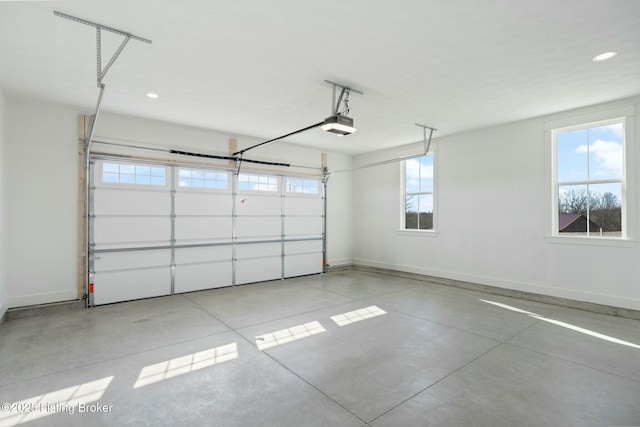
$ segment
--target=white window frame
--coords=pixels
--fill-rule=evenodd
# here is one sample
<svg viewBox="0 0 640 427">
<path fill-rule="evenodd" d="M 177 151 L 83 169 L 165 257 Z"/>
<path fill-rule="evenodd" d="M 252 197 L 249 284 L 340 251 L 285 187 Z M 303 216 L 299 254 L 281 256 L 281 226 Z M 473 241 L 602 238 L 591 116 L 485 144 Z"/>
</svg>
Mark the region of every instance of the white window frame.
<svg viewBox="0 0 640 427">
<path fill-rule="evenodd" d="M 397 232 L 401 235 L 427 236 L 431 237 L 435 237 L 439 234 L 438 227 L 438 200 L 437 196 L 438 178 L 438 166 L 437 151 L 435 145 L 432 143 L 431 148 L 427 154 L 422 156 L 414 156 L 411 158 L 419 158 L 427 155 L 431 155 L 433 160 L 433 189 L 432 193 L 433 199 L 433 229 L 407 229 L 406 226 L 406 165 L 407 160 L 401 161 L 400 174 L 401 189 L 400 212 L 400 228 Z"/>
<path fill-rule="evenodd" d="M 253 192 L 265 194 L 281 194 L 281 177 L 276 175 L 263 174 L 257 173 L 241 173 L 235 177 L 237 185 L 237 192 Z M 275 178 L 276 182 L 276 190 L 262 189 L 240 189 L 240 176 L 255 176 L 259 178 L 266 178 L 270 179 Z M 266 185 L 271 185 L 270 183 Z"/>
<path fill-rule="evenodd" d="M 293 196 L 308 197 L 318 198 L 322 196 L 322 180 L 319 178 L 313 177 L 291 176 L 283 177 L 283 181 L 284 193 L 289 196 Z M 294 180 L 311 181 L 316 182 L 317 186 L 317 192 L 291 191 L 289 188 L 289 180 Z M 305 188 L 303 183 L 303 188 Z"/>
<path fill-rule="evenodd" d="M 96 162 L 97 178 L 96 182 L 100 185 L 109 187 L 110 186 L 122 188 L 136 188 L 159 189 L 165 189 L 170 187 L 171 177 L 170 167 L 161 164 L 129 162 L 125 161 L 105 159 L 106 160 L 100 160 Z M 105 163 L 137 167 L 137 166 L 142 167 L 164 169 L 164 184 L 152 184 L 132 182 L 133 183 L 125 182 L 120 182 L 104 181 L 104 167 Z M 137 175 L 133 174 L 134 178 Z"/>
<path fill-rule="evenodd" d="M 186 190 L 214 192 L 231 192 L 231 179 L 233 179 L 230 172 L 223 170 L 218 170 L 210 168 L 205 168 L 182 166 L 175 166 L 175 183 L 176 189 L 182 191 Z M 194 186 L 190 185 L 188 186 L 180 185 L 180 170 L 193 171 L 201 171 L 204 173 L 210 172 L 208 173 L 225 174 L 227 178 L 226 182 L 227 186 L 224 188 L 213 187 L 199 186 Z"/>
<path fill-rule="evenodd" d="M 547 178 L 547 186 L 549 193 L 547 211 L 547 234 L 545 238 L 547 242 L 551 243 L 595 245 L 604 246 L 634 246 L 636 234 L 635 223 L 636 208 L 635 197 L 635 167 L 634 163 L 635 155 L 635 105 L 626 105 L 588 112 L 578 115 L 565 117 L 545 122 L 545 129 L 546 163 L 550 166 Z M 573 183 L 559 183 L 558 178 L 558 157 L 557 134 L 567 131 L 597 127 L 622 121 L 624 128 L 623 151 L 623 173 L 621 179 L 622 233 L 621 237 L 593 235 L 573 236 L 559 232 L 558 212 L 559 184 L 568 185 Z M 586 179 L 592 184 L 598 184 L 597 180 L 590 180 Z"/>
</svg>

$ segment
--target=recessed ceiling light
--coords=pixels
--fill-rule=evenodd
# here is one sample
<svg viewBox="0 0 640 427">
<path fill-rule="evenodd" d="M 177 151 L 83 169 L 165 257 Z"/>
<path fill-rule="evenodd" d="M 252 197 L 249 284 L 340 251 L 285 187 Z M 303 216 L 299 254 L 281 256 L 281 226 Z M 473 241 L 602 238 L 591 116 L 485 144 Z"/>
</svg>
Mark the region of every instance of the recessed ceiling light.
<svg viewBox="0 0 640 427">
<path fill-rule="evenodd" d="M 159 98 L 159 95 L 154 93 L 147 93 L 146 96 L 152 99 L 156 99 Z"/>
<path fill-rule="evenodd" d="M 597 62 L 604 61 L 612 58 L 616 56 L 618 52 L 612 51 L 608 51 L 610 52 L 606 52 L 599 54 L 592 58 L 592 61 Z"/>
</svg>

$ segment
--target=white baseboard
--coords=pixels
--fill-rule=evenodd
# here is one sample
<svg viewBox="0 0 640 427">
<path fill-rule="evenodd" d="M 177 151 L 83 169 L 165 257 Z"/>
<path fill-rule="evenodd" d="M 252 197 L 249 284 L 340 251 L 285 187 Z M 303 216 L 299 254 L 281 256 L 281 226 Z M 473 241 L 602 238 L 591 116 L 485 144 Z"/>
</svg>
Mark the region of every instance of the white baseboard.
<svg viewBox="0 0 640 427">
<path fill-rule="evenodd" d="M 630 298 L 557 287 L 547 285 L 479 276 L 469 274 L 430 269 L 416 266 L 392 264 L 356 258 L 353 261 L 354 264 L 404 272 L 453 280 L 471 283 L 530 293 L 602 305 L 616 307 L 633 310 L 640 310 L 640 299 Z"/>
<path fill-rule="evenodd" d="M 13 297 L 9 297 L 8 302 L 8 308 L 24 307 L 27 306 L 52 303 L 74 300 L 78 298 L 77 291 L 75 290 L 68 290 L 64 291 L 60 291 L 37 294 L 25 295 Z"/>
<path fill-rule="evenodd" d="M 328 265 L 331 267 L 336 267 L 352 265 L 354 261 L 353 260 L 353 259 L 348 258 L 350 259 L 338 259 L 328 260 Z"/>
</svg>

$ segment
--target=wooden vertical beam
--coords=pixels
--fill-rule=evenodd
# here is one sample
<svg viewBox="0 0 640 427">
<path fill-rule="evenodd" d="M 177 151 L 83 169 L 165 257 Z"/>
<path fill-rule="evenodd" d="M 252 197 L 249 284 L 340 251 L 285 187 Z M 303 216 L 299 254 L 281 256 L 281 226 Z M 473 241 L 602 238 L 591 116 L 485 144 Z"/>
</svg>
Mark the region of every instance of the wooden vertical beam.
<svg viewBox="0 0 640 427">
<path fill-rule="evenodd" d="M 229 156 L 233 156 L 233 153 L 235 153 L 238 151 L 237 148 L 237 140 L 233 138 L 229 138 Z M 229 160 L 229 166 L 231 167 L 235 167 L 235 163 L 233 160 Z"/>
<path fill-rule="evenodd" d="M 327 169 L 327 153 L 322 153 L 321 156 L 321 166 L 323 171 L 323 175 L 324 175 Z"/>
<path fill-rule="evenodd" d="M 84 152 L 84 143 L 88 135 L 91 117 L 88 115 L 79 115 L 78 140 L 77 144 L 78 150 L 78 247 L 77 286 L 78 294 L 78 299 L 82 299 L 84 296 L 87 278 L 86 266 L 87 254 L 86 226 L 88 205 L 86 207 L 86 173 L 85 168 L 86 166 Z"/>
</svg>

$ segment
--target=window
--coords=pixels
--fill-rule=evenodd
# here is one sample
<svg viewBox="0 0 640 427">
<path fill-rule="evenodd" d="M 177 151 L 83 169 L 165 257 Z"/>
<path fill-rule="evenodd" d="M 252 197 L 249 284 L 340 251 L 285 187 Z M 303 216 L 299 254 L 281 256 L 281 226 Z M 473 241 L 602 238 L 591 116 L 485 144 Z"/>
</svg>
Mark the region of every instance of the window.
<svg viewBox="0 0 640 427">
<path fill-rule="evenodd" d="M 434 161 L 433 152 L 425 156 L 404 161 L 404 229 L 429 230 L 434 230 Z"/>
<path fill-rule="evenodd" d="M 311 194 L 315 195 L 319 194 L 319 187 L 320 181 L 312 179 L 288 178 L 286 180 L 286 191 L 290 193 L 296 193 Z"/>
<path fill-rule="evenodd" d="M 102 183 L 109 183 L 134 184 L 164 186 L 166 182 L 166 168 L 159 166 L 155 166 L 132 164 L 108 162 L 102 162 Z"/>
<path fill-rule="evenodd" d="M 278 192 L 278 177 L 274 176 L 269 176 L 246 174 L 238 174 L 238 190 L 252 190 L 259 191 Z"/>
<path fill-rule="evenodd" d="M 554 224 L 554 234 L 561 236 L 607 237 L 620 238 L 624 236 L 625 226 L 625 184 L 625 119 L 612 120 L 552 130 L 553 144 L 556 158 L 555 171 L 555 187 L 553 204 L 557 220 Z"/>
<path fill-rule="evenodd" d="M 224 172 L 208 171 L 196 169 L 190 169 L 178 168 L 178 186 L 181 187 L 202 188 L 209 189 L 228 189 L 228 173 Z"/>
</svg>

